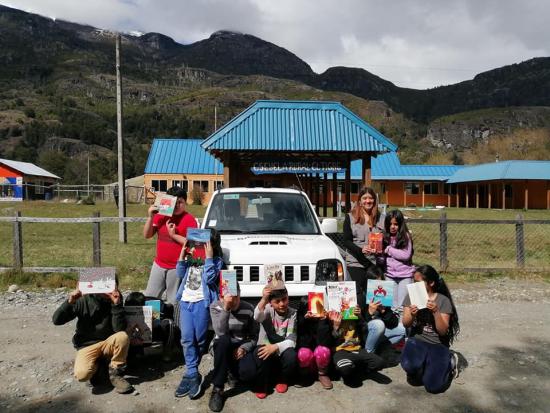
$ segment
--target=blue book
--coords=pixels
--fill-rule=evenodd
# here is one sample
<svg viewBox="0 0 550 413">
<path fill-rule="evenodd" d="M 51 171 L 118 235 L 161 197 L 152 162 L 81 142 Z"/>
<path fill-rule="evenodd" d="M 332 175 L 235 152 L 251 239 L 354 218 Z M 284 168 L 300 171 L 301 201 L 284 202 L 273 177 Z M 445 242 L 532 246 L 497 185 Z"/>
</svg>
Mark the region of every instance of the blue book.
<svg viewBox="0 0 550 413">
<path fill-rule="evenodd" d="M 160 325 L 161 315 L 161 304 L 160 300 L 146 300 L 144 305 L 152 307 L 152 316 L 153 324 L 154 326 L 159 325 Z"/>
<path fill-rule="evenodd" d="M 220 293 L 222 296 L 229 295 L 236 296 L 238 295 L 237 282 L 237 275 L 235 270 L 221 270 L 220 289 Z"/>
<path fill-rule="evenodd" d="M 392 307 L 393 303 L 394 289 L 394 282 L 392 281 L 375 280 L 369 279 L 367 284 L 366 303 L 367 305 L 372 302 L 380 301 L 383 306 L 388 307 Z"/>
<path fill-rule="evenodd" d="M 187 231 L 187 235 L 186 237 L 188 241 L 192 241 L 200 245 L 204 244 L 210 241 L 211 235 L 211 231 L 210 229 L 188 228 Z"/>
</svg>

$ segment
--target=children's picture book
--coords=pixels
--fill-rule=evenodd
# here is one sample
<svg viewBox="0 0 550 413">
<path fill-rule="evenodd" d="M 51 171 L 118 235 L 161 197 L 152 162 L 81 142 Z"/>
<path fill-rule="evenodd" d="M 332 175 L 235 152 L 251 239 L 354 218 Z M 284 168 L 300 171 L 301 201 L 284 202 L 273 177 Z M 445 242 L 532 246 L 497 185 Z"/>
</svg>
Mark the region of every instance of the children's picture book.
<svg viewBox="0 0 550 413">
<path fill-rule="evenodd" d="M 114 267 L 94 267 L 92 268 L 85 268 L 80 270 L 78 287 L 82 294 L 110 293 L 114 291 L 116 287 L 115 275 L 116 271 Z"/>
<path fill-rule="evenodd" d="M 407 285 L 408 292 L 411 304 L 412 305 L 416 305 L 418 309 L 422 309 L 426 308 L 427 303 L 428 299 L 428 294 L 425 285 L 425 283 L 421 281 L 422 282 L 418 282 L 412 283 Z"/>
<path fill-rule="evenodd" d="M 322 316 L 325 310 L 324 297 L 324 292 L 308 292 L 308 311 L 312 313 L 312 315 L 317 316 Z"/>
<path fill-rule="evenodd" d="M 211 230 L 209 229 L 192 228 L 188 228 L 186 238 L 188 241 L 192 241 L 196 245 L 203 245 L 211 240 Z"/>
<path fill-rule="evenodd" d="M 367 305 L 373 302 L 380 301 L 382 306 L 391 307 L 393 303 L 394 289 L 395 285 L 393 281 L 373 280 L 369 279 L 367 283 L 366 302 Z"/>
<path fill-rule="evenodd" d="M 155 198 L 154 206 L 158 207 L 158 214 L 171 217 L 173 214 L 176 205 L 177 197 L 172 196 L 168 195 L 160 195 Z"/>
<path fill-rule="evenodd" d="M 152 309 L 152 314 L 153 326 L 157 326 L 160 325 L 161 315 L 161 301 L 159 300 L 146 300 L 145 302 L 145 306 L 150 306 Z"/>
<path fill-rule="evenodd" d="M 238 296 L 237 281 L 237 275 L 235 270 L 222 270 L 220 278 L 220 294 L 222 297 L 226 295 Z"/>
<path fill-rule="evenodd" d="M 280 289 L 284 289 L 283 270 L 283 266 L 280 264 L 264 264 L 264 274 L 267 286 L 274 290 Z"/>
<path fill-rule="evenodd" d="M 329 311 L 338 311 L 342 313 L 343 319 L 347 320 L 350 319 L 354 320 L 359 318 L 352 313 L 357 304 L 357 300 L 356 283 L 353 281 L 342 281 L 340 282 L 327 282 L 326 289 L 327 289 L 328 305 Z"/>
<path fill-rule="evenodd" d="M 383 233 L 369 233 L 368 236 L 368 245 L 371 250 L 375 250 L 377 254 L 381 254 L 383 251 Z"/>
<path fill-rule="evenodd" d="M 127 327 L 126 331 L 130 339 L 130 345 L 140 345 L 152 343 L 152 323 L 153 311 L 151 306 L 126 306 L 124 307 L 127 323 Z"/>
</svg>

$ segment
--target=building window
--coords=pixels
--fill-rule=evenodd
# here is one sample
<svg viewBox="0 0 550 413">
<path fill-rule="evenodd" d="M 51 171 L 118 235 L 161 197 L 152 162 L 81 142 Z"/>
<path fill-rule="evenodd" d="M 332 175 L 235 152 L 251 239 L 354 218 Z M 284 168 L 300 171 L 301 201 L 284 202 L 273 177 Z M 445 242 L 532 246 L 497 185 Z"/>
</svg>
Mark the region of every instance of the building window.
<svg viewBox="0 0 550 413">
<path fill-rule="evenodd" d="M 172 180 L 172 187 L 177 187 L 181 188 L 186 192 L 188 192 L 188 181 L 186 180 Z"/>
<path fill-rule="evenodd" d="M 201 180 L 203 181 L 194 181 L 194 187 L 199 187 L 202 191 L 203 192 L 208 193 L 209 191 L 209 181 L 205 180 Z"/>
<path fill-rule="evenodd" d="M 511 198 L 513 195 L 512 185 L 510 184 L 506 184 L 504 188 L 505 190 L 505 197 L 507 198 Z"/>
<path fill-rule="evenodd" d="M 436 182 L 427 182 L 429 183 L 424 183 L 424 190 L 425 194 L 432 195 L 438 195 L 439 193 L 439 184 Z"/>
<path fill-rule="evenodd" d="M 358 194 L 359 192 L 360 183 L 354 182 L 352 182 L 351 185 L 351 193 L 354 194 Z"/>
<path fill-rule="evenodd" d="M 384 183 L 379 183 L 380 191 L 380 193 L 385 194 L 386 192 L 386 184 Z"/>
<path fill-rule="evenodd" d="M 7 197 L 12 198 L 14 195 L 14 185 L 9 183 L 4 184 L 0 185 L 0 197 Z"/>
<path fill-rule="evenodd" d="M 444 187 L 444 194 L 447 195 L 456 195 L 457 193 L 457 184 L 445 184 Z"/>
<path fill-rule="evenodd" d="M 152 187 L 155 191 L 156 192 L 160 191 L 161 192 L 166 192 L 167 190 L 167 181 L 165 180 L 152 180 L 152 184 L 151 182 Z"/>
<path fill-rule="evenodd" d="M 411 195 L 415 195 L 420 193 L 420 187 L 419 183 L 415 182 L 406 182 L 405 185 L 405 190 L 407 194 Z"/>
<path fill-rule="evenodd" d="M 37 194 L 44 194 L 44 182 L 39 180 L 40 181 L 36 181 L 33 183 L 34 187 L 34 193 Z"/>
<path fill-rule="evenodd" d="M 215 188 L 215 190 L 219 190 L 224 188 L 224 182 L 222 181 L 216 181 L 214 182 Z"/>
</svg>

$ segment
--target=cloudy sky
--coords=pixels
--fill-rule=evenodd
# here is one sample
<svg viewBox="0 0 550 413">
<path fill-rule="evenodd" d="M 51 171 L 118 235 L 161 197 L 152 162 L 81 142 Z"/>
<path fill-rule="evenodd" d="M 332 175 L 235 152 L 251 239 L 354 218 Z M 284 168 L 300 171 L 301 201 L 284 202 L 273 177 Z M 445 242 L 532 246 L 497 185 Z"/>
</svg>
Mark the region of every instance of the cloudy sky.
<svg viewBox="0 0 550 413">
<path fill-rule="evenodd" d="M 290 50 L 320 73 L 332 66 L 361 67 L 400 86 L 423 89 L 470 79 L 479 72 L 541 56 L 550 56 L 550 1 L 542 0 L 415 0 L 395 0 L 383 2 L 378 0 L 86 0 L 0 0 L 5 5 L 51 17 L 58 18 L 112 30 L 163 33 L 184 44 L 203 39 L 219 29 L 232 30 L 251 34 Z"/>
</svg>

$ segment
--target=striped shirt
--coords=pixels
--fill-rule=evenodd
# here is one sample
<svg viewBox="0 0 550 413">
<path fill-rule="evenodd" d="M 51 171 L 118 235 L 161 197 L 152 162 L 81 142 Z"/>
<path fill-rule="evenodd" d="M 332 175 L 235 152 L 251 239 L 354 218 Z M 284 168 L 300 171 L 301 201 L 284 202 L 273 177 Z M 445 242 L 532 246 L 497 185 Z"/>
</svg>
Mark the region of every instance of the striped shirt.
<svg viewBox="0 0 550 413">
<path fill-rule="evenodd" d="M 258 340 L 258 345 L 277 344 L 279 354 L 283 353 L 286 349 L 295 347 L 297 336 L 297 313 L 295 309 L 289 307 L 285 316 L 280 315 L 274 310 L 270 304 L 266 304 L 263 312 L 261 312 L 257 305 L 254 311 L 254 318 L 261 324 Z"/>
<path fill-rule="evenodd" d="M 210 306 L 210 314 L 214 331 L 217 337 L 225 335 L 230 335 L 232 343 L 242 343 L 239 347 L 248 352 L 252 351 L 256 345 L 259 327 L 253 316 L 254 314 L 254 308 L 250 303 L 241 300 L 238 308 L 234 311 L 226 311 L 221 300 L 213 302 Z"/>
</svg>

